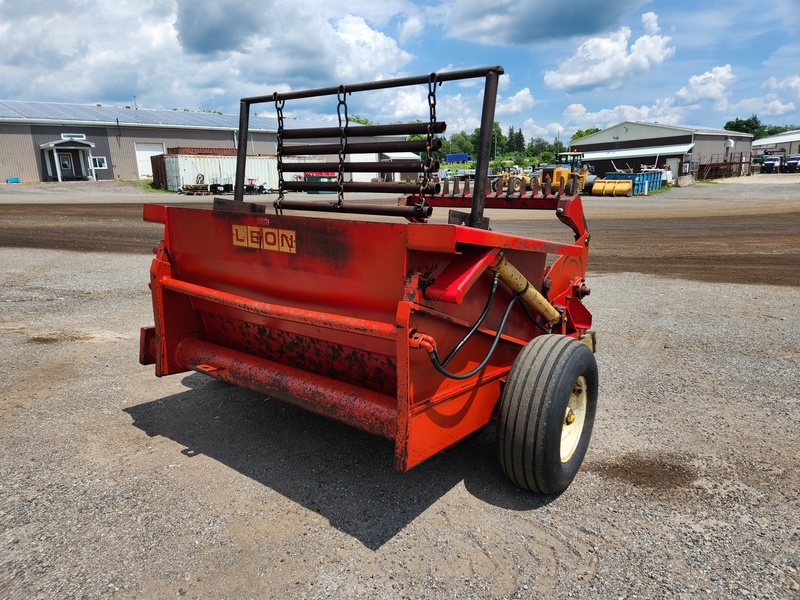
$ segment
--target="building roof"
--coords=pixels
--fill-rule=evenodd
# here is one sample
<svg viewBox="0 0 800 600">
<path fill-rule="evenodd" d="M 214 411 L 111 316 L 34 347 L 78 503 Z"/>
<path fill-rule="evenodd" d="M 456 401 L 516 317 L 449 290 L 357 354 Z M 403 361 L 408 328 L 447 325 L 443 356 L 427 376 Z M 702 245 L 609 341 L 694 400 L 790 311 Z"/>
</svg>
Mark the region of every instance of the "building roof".
<svg viewBox="0 0 800 600">
<path fill-rule="evenodd" d="M 681 155 L 685 155 L 694 147 L 694 143 L 684 144 L 621 149 L 594 151 L 588 151 L 584 153 L 583 162 L 590 162 L 594 160 L 609 160 L 646 157 L 654 156 L 661 157 Z"/>
<path fill-rule="evenodd" d="M 94 143 L 86 140 L 68 139 L 62 139 L 45 143 L 40 145 L 40 149 L 55 149 L 53 148 L 62 149 L 82 149 L 95 148 L 96 146 Z"/>
<path fill-rule="evenodd" d="M 238 115 L 227 115 L 208 112 L 153 109 L 92 105 L 4 100 L 0 100 L 0 123 L 18 123 L 44 125 L 50 124 L 59 125 L 110 126 L 171 128 L 213 130 L 238 130 L 239 120 Z M 277 118 L 250 116 L 250 131 L 277 131 Z"/>
<path fill-rule="evenodd" d="M 615 130 L 623 128 L 627 131 L 627 126 L 635 126 L 641 128 L 668 130 L 675 133 L 672 135 L 687 134 L 697 134 L 735 136 L 740 137 L 753 138 L 752 134 L 692 125 L 671 125 L 654 122 L 632 121 L 624 121 L 603 130 L 575 140 L 571 140 L 571 145 L 578 146 L 584 145 L 588 143 L 598 142 L 606 138 Z"/>
<path fill-rule="evenodd" d="M 752 134 L 717 128 L 711 128 L 702 126 L 690 125 L 670 125 L 658 123 L 653 123 L 633 121 L 634 124 L 658 126 L 657 127 L 668 129 L 672 129 L 683 132 L 706 134 L 728 135 L 735 134 L 747 137 L 753 137 Z"/>
<path fill-rule="evenodd" d="M 800 141 L 800 130 L 792 130 L 779 134 L 759 139 L 752 143 L 752 147 L 776 146 L 783 143 L 797 142 Z"/>
</svg>

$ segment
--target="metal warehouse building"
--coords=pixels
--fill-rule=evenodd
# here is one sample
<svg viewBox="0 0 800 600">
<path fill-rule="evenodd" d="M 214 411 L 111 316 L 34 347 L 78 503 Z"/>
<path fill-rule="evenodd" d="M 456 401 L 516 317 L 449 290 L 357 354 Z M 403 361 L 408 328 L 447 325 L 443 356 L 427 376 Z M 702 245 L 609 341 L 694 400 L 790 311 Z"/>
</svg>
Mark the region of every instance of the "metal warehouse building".
<svg viewBox="0 0 800 600">
<path fill-rule="evenodd" d="M 800 154 L 800 130 L 791 130 L 773 136 L 765 137 L 753 142 L 753 148 L 762 151 L 768 149 L 781 149 L 785 150 L 787 155 Z"/>
<path fill-rule="evenodd" d="M 575 140 L 571 145 L 572 149 L 583 152 L 585 162 L 593 165 L 597 174 L 626 170 L 639 171 L 646 168 L 669 166 L 674 174 L 686 176 L 690 174 L 700 178 L 749 174 L 752 135 L 725 130 L 686 126 L 674 126 L 651 123 L 626 121 L 597 133 Z"/>
<path fill-rule="evenodd" d="M 152 176 L 150 156 L 166 153 L 167 148 L 178 147 L 237 148 L 238 116 L 209 113 L 70 104 L 15 101 L 0 101 L 0 181 L 19 179 L 24 182 L 98 179 L 103 180 L 148 178 Z M 252 116 L 248 153 L 257 155 L 276 154 L 277 119 Z"/>
</svg>

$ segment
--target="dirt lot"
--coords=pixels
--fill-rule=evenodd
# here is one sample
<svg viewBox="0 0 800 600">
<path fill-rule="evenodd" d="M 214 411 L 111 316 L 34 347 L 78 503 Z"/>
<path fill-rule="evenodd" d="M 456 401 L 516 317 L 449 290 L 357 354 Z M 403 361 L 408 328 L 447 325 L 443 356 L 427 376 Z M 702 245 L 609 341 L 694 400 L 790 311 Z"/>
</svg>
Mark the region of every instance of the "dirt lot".
<svg viewBox="0 0 800 600">
<path fill-rule="evenodd" d="M 743 177 L 720 184 L 700 184 L 646 197 L 624 198 L 586 198 L 584 202 L 592 233 L 591 270 L 597 273 L 635 272 L 716 282 L 755 283 L 800 282 L 800 246 L 797 242 L 800 219 L 800 174 Z M 18 186 L 0 185 L 0 247 L 19 247 L 96 252 L 149 252 L 160 234 L 160 226 L 141 221 L 141 202 L 174 203 L 209 206 L 203 197 L 144 192 L 127 183 L 101 182 L 93 184 L 43 184 Z M 569 231 L 549 213 L 539 214 L 489 210 L 493 228 L 536 237 L 569 240 Z M 433 217 L 445 220 L 447 211 L 439 210 Z"/>
<path fill-rule="evenodd" d="M 0 470 L 0 598 L 375 598 L 727 597 L 796 598 L 800 595 L 800 482 L 796 462 L 800 445 L 798 288 L 800 284 L 800 175 L 759 175 L 730 182 L 693 186 L 647 197 L 584 200 L 592 238 L 588 304 L 600 333 L 600 403 L 593 439 L 582 471 L 564 495 L 541 498 L 517 490 L 505 480 L 496 463 L 493 430 L 402 475 L 392 471 L 389 443 L 195 373 L 159 379 L 138 363 L 138 327 L 153 322 L 146 282 L 151 249 L 160 239 L 160 226 L 141 222 L 141 202 L 197 202 L 197 198 L 145 193 L 124 183 L 0 186 Z M 566 233 L 551 215 L 489 211 L 493 228 L 556 239 Z"/>
</svg>

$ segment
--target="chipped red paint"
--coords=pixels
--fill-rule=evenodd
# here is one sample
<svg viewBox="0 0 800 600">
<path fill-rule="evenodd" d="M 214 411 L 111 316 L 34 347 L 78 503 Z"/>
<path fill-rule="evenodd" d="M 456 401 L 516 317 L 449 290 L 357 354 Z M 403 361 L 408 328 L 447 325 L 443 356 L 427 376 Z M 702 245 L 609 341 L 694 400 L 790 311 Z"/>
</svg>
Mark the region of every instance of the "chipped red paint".
<svg viewBox="0 0 800 600">
<path fill-rule="evenodd" d="M 578 337 L 591 326 L 591 315 L 582 304 L 589 236 L 580 202 L 561 196 L 536 200 L 537 208 L 560 209 L 559 216 L 577 235 L 575 244 L 563 244 L 456 225 L 357 221 L 159 206 L 145 207 L 145 219 L 164 223 L 164 238 L 150 269 L 155 325 L 141 333 L 140 360 L 155 364 L 157 376 L 194 370 L 299 406 L 394 441 L 396 469 L 404 471 L 485 426 L 494 416 L 505 378 L 522 345 L 542 332 L 519 306 L 513 308 L 494 355 L 481 371 L 465 381 L 445 377 L 434 369 L 425 348 L 435 346 L 443 358 L 459 343 L 484 309 L 494 277 L 486 268 L 500 252 L 539 290 L 566 315 L 556 330 Z M 512 293 L 501 284 L 485 322 L 446 368 L 459 374 L 474 369 L 488 352 Z M 551 267 L 546 267 L 548 254 L 557 256 Z"/>
</svg>

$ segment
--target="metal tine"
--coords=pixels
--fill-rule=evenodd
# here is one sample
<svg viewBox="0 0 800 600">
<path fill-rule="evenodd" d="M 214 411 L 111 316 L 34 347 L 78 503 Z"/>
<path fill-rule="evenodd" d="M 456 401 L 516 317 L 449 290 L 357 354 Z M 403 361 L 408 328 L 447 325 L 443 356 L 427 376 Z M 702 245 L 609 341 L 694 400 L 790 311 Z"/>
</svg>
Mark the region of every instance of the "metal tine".
<svg viewBox="0 0 800 600">
<path fill-rule="evenodd" d="M 544 195 L 546 196 L 550 196 L 551 194 L 551 179 L 548 177 L 545 178 L 545 182 Z"/>
<path fill-rule="evenodd" d="M 454 196 L 458 196 L 460 192 L 460 181 L 457 177 L 454 181 L 453 194 Z"/>
<path fill-rule="evenodd" d="M 442 191 L 441 195 L 444 196 L 448 196 L 450 192 L 449 191 L 449 180 L 445 179 L 442 187 Z"/>
<path fill-rule="evenodd" d="M 465 178 L 464 188 L 463 195 L 465 197 L 470 195 L 470 185 L 469 181 L 471 181 L 467 178 Z"/>
</svg>

